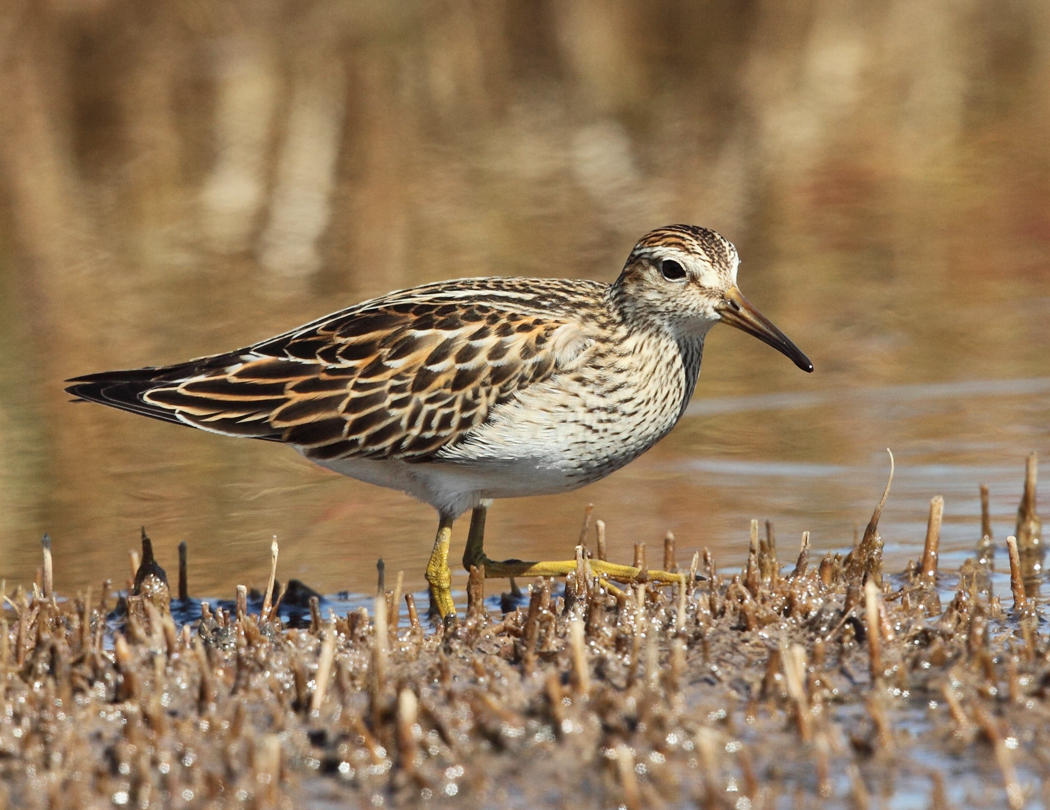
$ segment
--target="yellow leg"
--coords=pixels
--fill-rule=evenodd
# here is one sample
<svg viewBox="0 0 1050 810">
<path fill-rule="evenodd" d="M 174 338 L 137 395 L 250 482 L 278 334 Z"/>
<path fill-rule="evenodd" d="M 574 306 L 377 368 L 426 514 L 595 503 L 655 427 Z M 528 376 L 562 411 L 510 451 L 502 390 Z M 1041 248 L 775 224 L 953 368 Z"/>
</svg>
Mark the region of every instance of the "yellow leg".
<svg viewBox="0 0 1050 810">
<path fill-rule="evenodd" d="M 429 586 L 431 601 L 431 609 L 443 618 L 456 614 L 451 592 L 451 573 L 448 566 L 448 557 L 453 519 L 445 515 L 441 515 L 433 549 L 426 568 L 425 577 Z"/>
<path fill-rule="evenodd" d="M 483 549 L 483 538 L 488 502 L 484 502 L 472 511 L 470 529 L 463 559 L 464 568 L 469 569 L 471 565 L 484 567 L 486 577 L 519 577 L 564 576 L 577 570 L 576 560 L 556 561 L 526 561 L 516 560 L 494 561 L 486 556 Z M 644 574 L 645 579 L 668 583 L 685 583 L 686 574 L 654 570 L 644 571 L 637 567 L 612 563 L 603 560 L 589 559 L 588 564 L 592 572 L 599 577 L 625 582 L 637 581 Z"/>
</svg>

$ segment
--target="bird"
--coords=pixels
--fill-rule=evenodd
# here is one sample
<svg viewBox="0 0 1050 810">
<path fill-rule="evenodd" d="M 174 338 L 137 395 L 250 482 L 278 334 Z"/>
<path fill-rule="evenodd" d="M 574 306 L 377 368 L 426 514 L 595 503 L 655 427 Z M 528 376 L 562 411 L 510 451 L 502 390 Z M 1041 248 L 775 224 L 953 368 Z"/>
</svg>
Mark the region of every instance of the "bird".
<svg viewBox="0 0 1050 810">
<path fill-rule="evenodd" d="M 76 398 L 227 436 L 287 443 L 311 461 L 352 478 L 405 492 L 435 508 L 439 524 L 425 574 L 433 609 L 443 618 L 455 615 L 448 559 L 453 521 L 471 509 L 463 566 L 484 566 L 486 577 L 557 576 L 576 570 L 577 561 L 532 562 L 488 559 L 483 547 L 485 515 L 493 499 L 566 492 L 601 479 L 639 456 L 667 434 L 683 415 L 697 383 L 705 339 L 711 327 L 724 321 L 777 349 L 807 373 L 814 367 L 805 354 L 741 294 L 736 282 L 739 259 L 735 246 L 716 231 L 693 225 L 670 225 L 650 231 L 635 244 L 615 281 L 545 278 L 480 277 L 441 281 L 391 292 L 239 349 L 170 365 L 94 373 L 69 379 L 66 390 Z M 634 567 L 592 559 L 593 574 L 628 582 L 643 573 Z M 649 578 L 680 582 L 680 575 L 653 570 Z"/>
</svg>

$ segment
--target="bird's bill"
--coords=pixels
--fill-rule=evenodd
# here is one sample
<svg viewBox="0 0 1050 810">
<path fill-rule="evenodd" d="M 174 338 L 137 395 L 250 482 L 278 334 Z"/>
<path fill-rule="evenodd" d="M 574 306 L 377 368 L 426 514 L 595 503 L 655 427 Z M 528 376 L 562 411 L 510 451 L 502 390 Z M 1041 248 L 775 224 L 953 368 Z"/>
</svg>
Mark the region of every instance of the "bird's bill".
<svg viewBox="0 0 1050 810">
<path fill-rule="evenodd" d="M 799 368 L 807 372 L 813 372 L 813 365 L 806 355 L 781 331 L 755 308 L 743 295 L 735 285 L 726 294 L 723 301 L 717 308 L 722 321 L 744 331 L 776 349 L 793 361 Z"/>
</svg>

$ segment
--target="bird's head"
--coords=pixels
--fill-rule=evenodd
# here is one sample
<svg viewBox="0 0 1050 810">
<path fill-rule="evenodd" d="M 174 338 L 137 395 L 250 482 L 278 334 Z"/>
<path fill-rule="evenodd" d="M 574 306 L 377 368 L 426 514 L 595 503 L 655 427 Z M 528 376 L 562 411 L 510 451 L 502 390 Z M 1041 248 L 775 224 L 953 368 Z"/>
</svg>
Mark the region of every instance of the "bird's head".
<svg viewBox="0 0 1050 810">
<path fill-rule="evenodd" d="M 812 364 L 791 340 L 749 303 L 735 284 L 739 260 L 735 246 L 715 231 L 695 226 L 673 225 L 654 230 L 642 237 L 631 252 L 619 277 L 612 287 L 612 293 L 625 318 L 655 325 L 670 332 L 677 339 L 701 339 L 714 324 L 723 321 L 756 337 L 786 355 L 800 368 L 808 372 L 813 370 Z"/>
</svg>

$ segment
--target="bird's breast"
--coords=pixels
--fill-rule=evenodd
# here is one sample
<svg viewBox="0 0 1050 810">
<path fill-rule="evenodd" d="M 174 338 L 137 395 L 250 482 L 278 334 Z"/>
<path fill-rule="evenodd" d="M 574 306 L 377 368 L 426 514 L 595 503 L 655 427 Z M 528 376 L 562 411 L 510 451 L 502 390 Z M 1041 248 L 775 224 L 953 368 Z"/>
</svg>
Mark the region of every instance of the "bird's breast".
<svg viewBox="0 0 1050 810">
<path fill-rule="evenodd" d="M 535 478 L 546 480 L 548 488 L 560 478 L 566 490 L 600 478 L 632 461 L 670 431 L 678 420 L 693 389 L 699 366 L 699 347 L 693 364 L 689 353 L 671 341 L 645 343 L 626 337 L 620 341 L 611 341 L 589 347 L 584 361 L 539 383 L 533 384 L 493 406 L 486 420 L 457 443 L 440 451 L 437 458 L 445 462 L 502 466 L 534 471 Z"/>
</svg>

